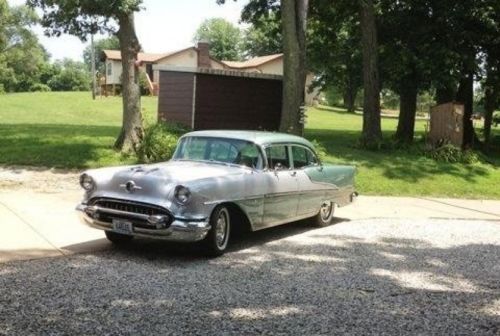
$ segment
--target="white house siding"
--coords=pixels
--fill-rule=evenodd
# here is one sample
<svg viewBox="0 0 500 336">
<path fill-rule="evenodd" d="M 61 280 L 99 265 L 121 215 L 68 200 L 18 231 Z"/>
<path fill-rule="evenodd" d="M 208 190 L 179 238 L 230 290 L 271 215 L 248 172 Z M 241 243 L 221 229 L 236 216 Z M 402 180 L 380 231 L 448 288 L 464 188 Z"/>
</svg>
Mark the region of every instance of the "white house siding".
<svg viewBox="0 0 500 336">
<path fill-rule="evenodd" d="M 211 60 L 211 67 L 214 69 L 224 69 L 224 67 L 221 63 Z"/>
<path fill-rule="evenodd" d="M 121 84 L 120 79 L 122 72 L 122 66 L 121 61 L 113 60 L 107 60 L 105 64 L 106 66 L 106 84 Z M 109 74 L 109 70 L 111 67 L 111 74 Z"/>
<path fill-rule="evenodd" d="M 192 49 L 188 49 L 177 54 L 158 60 L 155 64 L 174 66 L 183 67 L 196 68 L 198 63 L 197 55 L 196 51 Z M 159 75 L 159 71 L 155 70 L 153 74 L 153 81 L 158 81 Z"/>
<path fill-rule="evenodd" d="M 265 63 L 259 66 L 258 67 L 261 73 L 283 75 L 283 60 L 282 58 L 278 58 L 278 59 Z"/>
</svg>

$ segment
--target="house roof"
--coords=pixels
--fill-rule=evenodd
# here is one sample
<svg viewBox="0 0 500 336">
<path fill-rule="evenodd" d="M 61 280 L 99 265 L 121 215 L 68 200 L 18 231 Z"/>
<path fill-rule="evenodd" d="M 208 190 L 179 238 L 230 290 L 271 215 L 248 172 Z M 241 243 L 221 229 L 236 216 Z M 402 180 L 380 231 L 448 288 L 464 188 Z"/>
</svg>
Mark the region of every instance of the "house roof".
<svg viewBox="0 0 500 336">
<path fill-rule="evenodd" d="M 156 63 L 164 59 L 178 54 L 186 51 L 191 50 L 198 51 L 197 47 L 189 47 L 183 49 L 171 52 L 165 53 L 138 53 L 138 60 L 145 62 Z M 120 50 L 103 50 L 102 52 L 101 59 L 108 59 L 120 61 L 121 59 L 121 54 Z M 215 59 L 210 57 L 211 60 L 220 64 L 225 65 L 224 63 Z"/>
<path fill-rule="evenodd" d="M 173 53 L 138 53 L 138 59 L 139 61 L 148 62 L 155 62 L 161 59 L 171 55 Z M 120 61 L 121 59 L 121 54 L 120 50 L 103 50 L 104 59 L 108 59 Z"/>
<path fill-rule="evenodd" d="M 253 58 L 246 61 L 239 62 L 237 61 L 222 61 L 222 63 L 231 68 L 239 69 L 252 68 L 257 67 L 275 60 L 280 58 L 284 55 L 282 54 L 272 54 L 274 55 L 269 55 L 258 57 Z"/>
</svg>

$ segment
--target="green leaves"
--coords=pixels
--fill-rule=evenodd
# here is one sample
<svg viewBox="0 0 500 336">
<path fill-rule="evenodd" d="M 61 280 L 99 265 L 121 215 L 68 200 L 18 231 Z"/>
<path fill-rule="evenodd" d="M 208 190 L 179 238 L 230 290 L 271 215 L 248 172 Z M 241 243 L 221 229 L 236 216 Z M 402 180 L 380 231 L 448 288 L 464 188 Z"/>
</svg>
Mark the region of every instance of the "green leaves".
<svg viewBox="0 0 500 336">
<path fill-rule="evenodd" d="M 112 33 L 116 32 L 118 27 L 116 23 L 121 16 L 125 16 L 133 12 L 140 11 L 142 0 L 117 0 L 111 1 L 89 0 L 27 0 L 27 4 L 32 7 L 37 7 L 43 10 L 43 14 L 41 22 L 47 35 L 52 36 L 59 36 L 63 33 L 73 34 L 85 42 L 89 34 L 103 33 Z"/>
<path fill-rule="evenodd" d="M 237 61 L 242 59 L 242 52 L 241 48 L 242 44 L 242 34 L 239 28 L 233 25 L 233 24 L 222 18 L 212 18 L 204 21 L 197 30 L 193 39 L 195 43 L 202 40 L 210 42 L 210 52 L 211 56 L 219 60 Z"/>
</svg>

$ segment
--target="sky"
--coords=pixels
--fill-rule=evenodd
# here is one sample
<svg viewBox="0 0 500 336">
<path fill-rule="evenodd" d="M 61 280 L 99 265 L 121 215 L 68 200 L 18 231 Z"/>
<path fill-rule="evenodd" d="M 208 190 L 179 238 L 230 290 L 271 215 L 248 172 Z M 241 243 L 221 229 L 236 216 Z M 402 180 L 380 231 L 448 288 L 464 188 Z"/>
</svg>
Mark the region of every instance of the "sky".
<svg viewBox="0 0 500 336">
<path fill-rule="evenodd" d="M 136 29 L 139 40 L 145 52 L 158 53 L 173 51 L 191 46 L 194 33 L 204 19 L 215 17 L 221 17 L 235 24 L 239 24 L 241 10 L 248 0 L 228 1 L 223 5 L 217 5 L 215 0 L 143 0 L 144 10 L 136 14 Z M 51 55 L 52 60 L 66 58 L 81 60 L 83 51 L 86 45 L 74 36 L 64 35 L 58 38 L 44 36 L 42 28 L 37 25 L 34 29 L 43 45 Z M 24 4 L 26 0 L 8 0 L 9 5 L 17 5 Z"/>
</svg>

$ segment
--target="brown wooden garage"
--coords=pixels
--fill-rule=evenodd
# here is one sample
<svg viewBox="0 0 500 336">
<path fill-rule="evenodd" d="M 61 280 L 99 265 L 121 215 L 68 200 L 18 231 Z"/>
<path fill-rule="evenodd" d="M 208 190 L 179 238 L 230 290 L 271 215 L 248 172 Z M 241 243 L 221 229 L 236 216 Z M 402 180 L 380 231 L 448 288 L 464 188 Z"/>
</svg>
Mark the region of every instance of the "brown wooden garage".
<svg viewBox="0 0 500 336">
<path fill-rule="evenodd" d="M 205 129 L 235 129 L 278 130 L 281 115 L 282 93 L 282 76 L 205 68 L 192 69 L 188 68 L 184 69 L 162 66 L 155 68 L 160 70 L 160 82 L 158 106 L 158 120 L 182 124 L 196 130 Z"/>
</svg>

